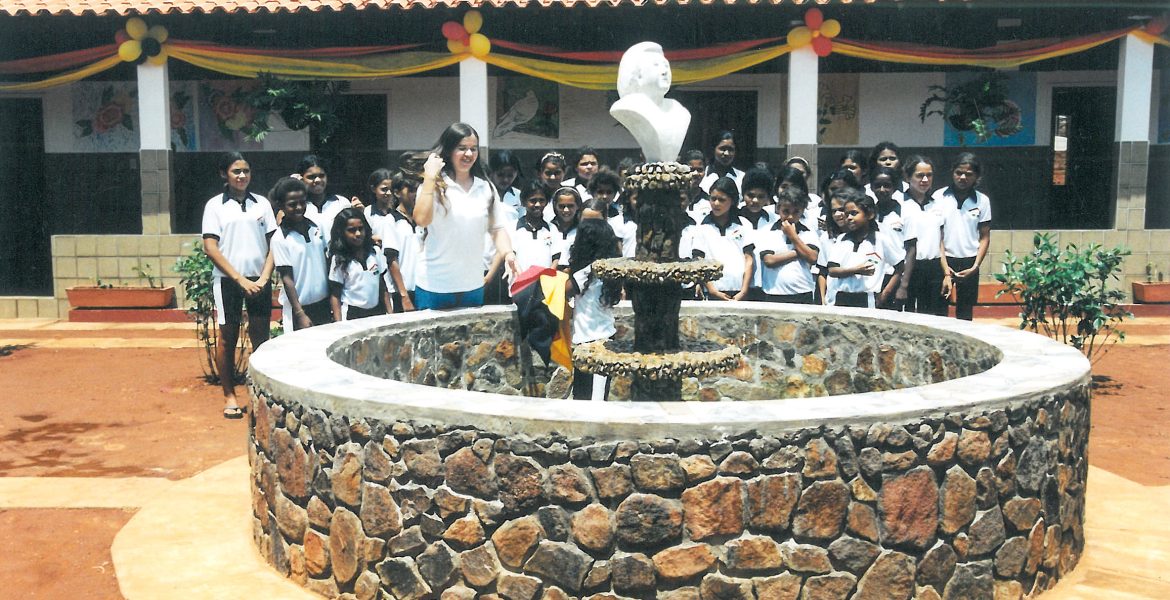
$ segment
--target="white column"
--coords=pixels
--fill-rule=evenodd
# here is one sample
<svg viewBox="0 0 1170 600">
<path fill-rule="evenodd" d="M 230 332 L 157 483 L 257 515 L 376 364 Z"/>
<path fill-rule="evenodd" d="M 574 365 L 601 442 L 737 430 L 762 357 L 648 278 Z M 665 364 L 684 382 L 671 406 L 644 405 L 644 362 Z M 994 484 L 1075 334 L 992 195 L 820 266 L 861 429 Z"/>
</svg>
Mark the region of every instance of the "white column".
<svg viewBox="0 0 1170 600">
<path fill-rule="evenodd" d="M 171 141 L 169 77 L 167 65 L 153 65 L 149 63 L 143 63 L 137 67 L 140 150 L 169 150 Z"/>
<path fill-rule="evenodd" d="M 489 116 L 487 63 L 475 58 L 467 58 L 459 63 L 460 109 L 460 121 L 470 124 L 479 134 L 481 147 L 486 148 L 490 146 L 490 135 Z"/>
<path fill-rule="evenodd" d="M 818 74 L 819 60 L 812 47 L 808 44 L 789 53 L 787 124 L 787 145 L 813 145 L 817 144 L 818 120 Z M 807 157 L 814 162 L 816 157 Z"/>
<path fill-rule="evenodd" d="M 1129 33 L 1122 41 L 1119 57 L 1118 74 L 1118 97 L 1115 135 L 1118 142 L 1135 141 L 1149 142 L 1150 137 L 1150 122 L 1152 95 L 1152 82 L 1154 51 L 1154 45 Z"/>
</svg>

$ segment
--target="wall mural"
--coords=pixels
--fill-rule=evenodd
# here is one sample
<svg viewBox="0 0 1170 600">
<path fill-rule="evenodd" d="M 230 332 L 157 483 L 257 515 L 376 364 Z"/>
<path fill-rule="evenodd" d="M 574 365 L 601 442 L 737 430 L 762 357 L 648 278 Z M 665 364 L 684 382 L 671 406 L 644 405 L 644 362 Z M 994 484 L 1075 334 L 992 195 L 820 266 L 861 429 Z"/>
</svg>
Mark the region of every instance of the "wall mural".
<svg viewBox="0 0 1170 600">
<path fill-rule="evenodd" d="M 244 100 L 245 95 L 255 84 L 254 80 L 244 81 L 219 80 L 202 82 L 199 86 L 200 107 L 198 125 L 199 151 L 258 150 L 263 147 L 262 143 L 247 140 L 240 130 L 253 119 L 254 111 Z"/>
<path fill-rule="evenodd" d="M 1020 112 L 1012 118 L 1018 118 L 1021 129 L 1017 133 L 1003 137 L 993 135 L 983 142 L 978 141 L 970 132 L 963 135 L 947 121 L 944 127 L 944 145 L 950 147 L 960 146 L 975 147 L 1004 146 L 1026 146 L 1035 144 L 1036 109 L 1037 97 L 1035 72 L 1004 72 L 1008 100 L 1016 105 Z M 970 72 L 948 72 L 946 76 L 946 87 L 954 86 L 978 77 L 980 73 Z"/>
<path fill-rule="evenodd" d="M 818 78 L 818 143 L 829 145 L 842 145 L 846 146 L 857 145 L 859 140 L 859 125 L 858 116 L 860 75 L 855 73 L 844 74 L 821 74 Z"/>
<path fill-rule="evenodd" d="M 171 92 L 170 114 L 171 128 L 171 145 L 177 151 L 194 151 L 198 149 L 198 139 L 196 133 L 196 85 L 192 82 L 172 82 L 170 86 Z"/>
<path fill-rule="evenodd" d="M 128 82 L 81 82 L 72 86 L 72 120 L 74 127 L 74 152 L 137 152 L 139 148 L 139 135 L 137 129 L 137 97 L 136 84 Z"/>
<path fill-rule="evenodd" d="M 496 119 L 491 136 L 495 140 L 526 134 L 542 138 L 557 139 L 560 135 L 559 116 L 560 102 L 558 85 L 550 81 L 528 77 L 499 77 L 497 84 Z"/>
</svg>

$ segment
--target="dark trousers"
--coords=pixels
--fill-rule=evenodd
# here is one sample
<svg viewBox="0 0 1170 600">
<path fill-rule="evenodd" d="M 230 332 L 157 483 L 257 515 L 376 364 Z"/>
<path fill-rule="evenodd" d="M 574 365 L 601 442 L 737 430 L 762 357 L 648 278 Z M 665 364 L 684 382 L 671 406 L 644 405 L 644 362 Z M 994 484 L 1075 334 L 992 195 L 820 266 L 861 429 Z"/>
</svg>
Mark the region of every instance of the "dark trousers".
<svg viewBox="0 0 1170 600">
<path fill-rule="evenodd" d="M 947 316 L 948 306 L 948 300 L 942 295 L 943 273 L 939 258 L 916 261 L 908 289 L 909 293 L 906 310 L 924 314 L 930 314 L 940 316 Z"/>
<path fill-rule="evenodd" d="M 579 400 L 590 400 L 593 398 L 594 386 L 594 374 L 578 369 L 574 369 L 572 384 L 572 398 Z M 605 378 L 605 385 L 603 399 L 607 399 L 610 385 L 611 378 Z"/>
<path fill-rule="evenodd" d="M 764 300 L 768 302 L 800 304 L 811 305 L 815 303 L 814 292 L 810 291 L 805 293 L 797 294 L 780 295 L 764 294 Z"/>
<path fill-rule="evenodd" d="M 955 310 L 956 318 L 969 321 L 973 319 L 973 307 L 976 303 L 978 298 L 979 270 L 977 269 L 968 277 L 963 279 L 953 278 L 952 282 L 956 289 Z M 951 270 L 956 272 L 971 268 L 975 263 L 975 257 L 961 258 L 946 257 Z"/>
<path fill-rule="evenodd" d="M 866 292 L 853 292 L 837 291 L 834 305 L 840 307 L 847 307 L 870 308 L 870 299 L 874 294 Z"/>
</svg>

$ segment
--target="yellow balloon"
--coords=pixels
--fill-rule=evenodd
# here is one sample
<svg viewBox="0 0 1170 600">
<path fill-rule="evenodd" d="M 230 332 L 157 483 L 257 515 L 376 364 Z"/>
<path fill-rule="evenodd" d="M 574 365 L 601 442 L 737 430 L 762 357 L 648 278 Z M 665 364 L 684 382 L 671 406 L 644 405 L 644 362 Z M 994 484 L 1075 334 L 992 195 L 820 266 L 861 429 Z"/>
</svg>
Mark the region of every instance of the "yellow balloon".
<svg viewBox="0 0 1170 600">
<path fill-rule="evenodd" d="M 159 42 L 160 44 L 165 42 L 168 38 L 169 34 L 168 30 L 163 25 L 157 25 L 149 27 L 148 35 Z"/>
<path fill-rule="evenodd" d="M 812 39 L 812 32 L 806 26 L 800 26 L 791 30 L 787 36 L 787 41 L 788 45 L 794 48 L 802 47 L 810 43 Z"/>
<path fill-rule="evenodd" d="M 840 34 L 841 30 L 841 26 L 840 22 L 834 19 L 830 19 L 823 22 L 819 30 L 822 35 L 829 38 L 833 38 Z"/>
<path fill-rule="evenodd" d="M 148 28 L 144 20 L 138 17 L 134 17 L 127 21 L 126 26 L 126 31 L 131 38 L 135 40 L 142 40 L 147 34 Z"/>
<path fill-rule="evenodd" d="M 482 34 L 477 33 L 470 36 L 470 46 L 471 54 L 477 58 L 482 58 L 490 52 L 490 40 Z"/>
<path fill-rule="evenodd" d="M 167 62 L 167 54 L 165 46 L 160 49 L 159 53 L 153 56 L 147 58 L 146 62 L 153 65 L 157 65 L 161 66 Z"/>
<path fill-rule="evenodd" d="M 456 40 L 447 40 L 447 46 L 450 52 L 454 54 L 461 54 L 467 52 L 467 47 L 463 45 L 462 41 Z"/>
<path fill-rule="evenodd" d="M 466 29 L 469 34 L 475 34 L 481 29 L 483 22 L 483 18 L 480 12 L 473 10 L 465 14 L 463 21 L 464 28 Z"/>
<path fill-rule="evenodd" d="M 142 53 L 141 43 L 136 39 L 128 40 L 119 45 L 118 52 L 119 57 L 124 61 L 131 62 L 138 60 Z"/>
</svg>

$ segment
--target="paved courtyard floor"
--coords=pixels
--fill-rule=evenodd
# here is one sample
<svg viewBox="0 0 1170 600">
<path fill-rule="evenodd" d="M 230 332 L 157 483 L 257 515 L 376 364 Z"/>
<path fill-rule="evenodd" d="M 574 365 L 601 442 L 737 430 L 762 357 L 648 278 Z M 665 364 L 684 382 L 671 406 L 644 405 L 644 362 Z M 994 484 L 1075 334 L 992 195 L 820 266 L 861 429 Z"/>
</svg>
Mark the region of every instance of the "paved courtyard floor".
<svg viewBox="0 0 1170 600">
<path fill-rule="evenodd" d="M 68 323 L 45 320 L 0 320 L 0 523 L 8 551 L 0 567 L 0 597 L 156 600 L 160 598 L 316 598 L 270 570 L 251 545 L 245 422 L 221 419 L 219 391 L 200 379 L 199 353 L 189 324 L 129 325 Z M 1170 377 L 1170 318 L 1145 318 L 1130 324 L 1128 341 L 1113 348 L 1093 371 L 1100 377 L 1093 404 L 1085 554 L 1075 572 L 1042 597 L 1054 599 L 1170 599 L 1170 410 L 1166 409 Z M 1014 319 L 987 321 L 1013 327 Z"/>
</svg>

